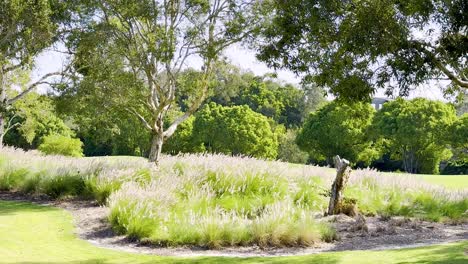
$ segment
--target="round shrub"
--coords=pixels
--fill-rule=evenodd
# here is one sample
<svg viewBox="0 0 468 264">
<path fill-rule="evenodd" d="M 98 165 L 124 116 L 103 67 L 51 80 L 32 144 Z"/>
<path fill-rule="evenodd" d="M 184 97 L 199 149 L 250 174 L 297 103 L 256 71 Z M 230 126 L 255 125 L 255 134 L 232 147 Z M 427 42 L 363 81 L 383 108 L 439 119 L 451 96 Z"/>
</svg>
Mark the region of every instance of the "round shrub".
<svg viewBox="0 0 468 264">
<path fill-rule="evenodd" d="M 196 142 L 203 146 L 207 151 L 211 152 L 237 155 L 241 154 L 261 158 L 276 158 L 278 147 L 278 136 L 271 127 L 268 118 L 252 110 L 247 106 L 240 106 L 224 107 L 211 102 L 201 110 L 196 117 L 193 130 Z"/>
<path fill-rule="evenodd" d="M 42 152 L 46 154 L 53 155 L 60 155 L 76 157 L 82 157 L 83 153 L 82 149 L 83 143 L 78 139 L 60 135 L 49 135 L 45 137 L 44 136 L 42 144 L 37 148 Z"/>
</svg>

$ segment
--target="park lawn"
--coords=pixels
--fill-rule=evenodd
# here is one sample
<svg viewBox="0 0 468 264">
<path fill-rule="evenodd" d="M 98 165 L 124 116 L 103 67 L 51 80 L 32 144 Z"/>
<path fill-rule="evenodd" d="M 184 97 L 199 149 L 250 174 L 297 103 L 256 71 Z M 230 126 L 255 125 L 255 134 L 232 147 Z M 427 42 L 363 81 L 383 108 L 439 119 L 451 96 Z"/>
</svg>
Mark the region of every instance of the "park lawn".
<svg viewBox="0 0 468 264">
<path fill-rule="evenodd" d="M 72 217 L 69 213 L 61 209 L 47 206 L 41 206 L 23 202 L 0 201 L 0 263 L 134 263 L 246 263 L 378 263 L 468 263 L 468 241 L 462 242 L 421 248 L 380 251 L 351 251 L 335 253 L 325 253 L 293 257 L 245 258 L 200 257 L 188 258 L 166 257 L 120 252 L 108 249 L 98 248 L 87 242 L 76 237 L 73 233 Z"/>
<path fill-rule="evenodd" d="M 420 177 L 424 180 L 430 183 L 441 185 L 451 189 L 464 189 L 468 188 L 468 175 L 426 175 L 422 174 L 424 175 L 413 175 L 416 177 Z"/>
</svg>

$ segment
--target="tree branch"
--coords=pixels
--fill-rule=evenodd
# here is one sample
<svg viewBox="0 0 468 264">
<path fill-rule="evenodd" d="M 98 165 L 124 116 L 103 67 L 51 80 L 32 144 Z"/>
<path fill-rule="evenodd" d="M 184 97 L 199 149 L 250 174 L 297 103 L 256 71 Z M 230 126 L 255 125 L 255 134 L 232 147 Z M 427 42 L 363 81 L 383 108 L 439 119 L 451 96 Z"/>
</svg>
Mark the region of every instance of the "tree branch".
<svg viewBox="0 0 468 264">
<path fill-rule="evenodd" d="M 3 134 L 6 135 L 8 131 L 17 126 L 19 126 L 19 123 L 12 124 L 13 119 L 14 119 L 19 115 L 15 114 L 14 113 L 13 117 L 10 118 L 6 127 Z"/>
<path fill-rule="evenodd" d="M 151 131 L 153 130 L 152 126 L 149 123 L 144 117 L 135 110 L 131 108 L 126 108 L 125 110 L 131 113 L 132 114 L 133 114 L 142 122 L 145 127 Z"/>
<path fill-rule="evenodd" d="M 25 96 L 27 94 L 35 89 L 38 85 L 43 84 L 50 84 L 49 82 L 45 81 L 48 78 L 54 76 L 60 76 L 69 75 L 63 72 L 53 72 L 44 75 L 37 81 L 33 83 L 27 88 L 16 96 L 11 99 L 10 98 L 7 102 L 7 105 L 10 105 L 14 103 L 18 100 Z"/>
<path fill-rule="evenodd" d="M 440 59 L 436 57 L 436 55 L 425 47 L 425 45 L 418 42 L 413 42 L 414 45 L 417 50 L 423 53 L 427 56 L 428 56 L 438 69 L 442 71 L 450 80 L 461 87 L 466 88 L 468 88 L 468 81 L 466 81 L 462 79 L 457 76 L 444 65 Z"/>
</svg>

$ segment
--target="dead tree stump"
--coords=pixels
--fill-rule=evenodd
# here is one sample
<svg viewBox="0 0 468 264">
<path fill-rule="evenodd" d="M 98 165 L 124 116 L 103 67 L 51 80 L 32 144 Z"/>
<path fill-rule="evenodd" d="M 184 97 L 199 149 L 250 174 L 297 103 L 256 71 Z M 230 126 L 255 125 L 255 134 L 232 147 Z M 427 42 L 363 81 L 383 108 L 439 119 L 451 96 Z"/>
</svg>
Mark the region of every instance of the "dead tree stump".
<svg viewBox="0 0 468 264">
<path fill-rule="evenodd" d="M 345 159 L 341 159 L 337 154 L 334 158 L 335 167 L 337 171 L 337 174 L 331 188 L 329 205 L 328 208 L 327 215 L 332 215 L 340 213 L 341 209 L 340 209 L 342 201 L 342 192 L 346 186 L 350 176 L 351 170 L 349 161 Z"/>
</svg>

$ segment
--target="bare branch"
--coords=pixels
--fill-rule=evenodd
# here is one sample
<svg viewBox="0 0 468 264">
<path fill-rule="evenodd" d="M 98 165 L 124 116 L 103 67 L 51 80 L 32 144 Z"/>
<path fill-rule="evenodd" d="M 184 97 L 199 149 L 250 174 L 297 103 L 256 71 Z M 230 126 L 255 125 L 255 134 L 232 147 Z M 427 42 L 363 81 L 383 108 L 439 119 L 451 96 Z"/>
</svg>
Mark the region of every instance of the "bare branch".
<svg viewBox="0 0 468 264">
<path fill-rule="evenodd" d="M 142 122 L 145 127 L 151 131 L 153 130 L 153 128 L 145 118 L 135 110 L 132 108 L 126 108 L 125 110 L 133 114 Z"/>
<path fill-rule="evenodd" d="M 9 120 L 7 126 L 5 128 L 3 135 L 7 134 L 7 132 L 17 126 L 19 126 L 19 123 L 12 124 L 12 121 L 17 117 L 19 116 L 15 113 Z"/>
<path fill-rule="evenodd" d="M 38 85 L 45 84 L 50 84 L 50 82 L 47 82 L 46 79 L 53 76 L 65 76 L 63 75 L 72 76 L 64 72 L 53 72 L 44 75 L 37 81 L 28 86 L 28 88 L 27 88 L 16 96 L 11 99 L 7 101 L 7 105 L 10 105 L 14 103 L 18 100 L 25 96 L 27 94 L 35 89 Z"/>
</svg>

